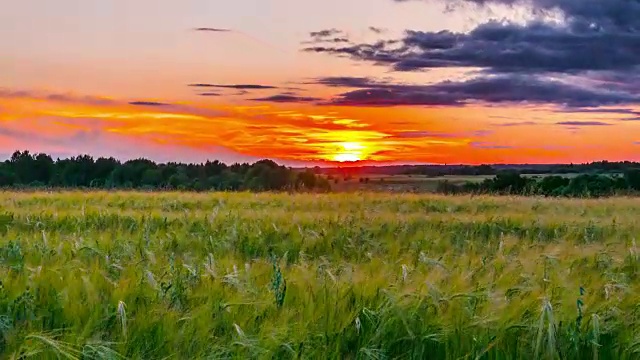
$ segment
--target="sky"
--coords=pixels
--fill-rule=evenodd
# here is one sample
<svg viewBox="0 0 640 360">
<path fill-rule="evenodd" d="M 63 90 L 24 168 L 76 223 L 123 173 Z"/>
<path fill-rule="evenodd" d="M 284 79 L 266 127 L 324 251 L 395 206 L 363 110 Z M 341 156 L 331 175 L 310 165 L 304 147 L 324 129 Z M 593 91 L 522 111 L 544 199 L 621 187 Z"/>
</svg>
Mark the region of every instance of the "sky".
<svg viewBox="0 0 640 360">
<path fill-rule="evenodd" d="M 640 0 L 236 0 L 229 2 L 210 0 L 136 0 L 86 1 L 4 0 L 0 17 L 0 160 L 17 150 L 42 151 L 61 158 L 85 154 L 126 159 L 143 157 L 158 161 L 200 162 L 215 159 L 230 163 L 270 159 L 288 165 L 544 163 L 640 160 Z"/>
</svg>

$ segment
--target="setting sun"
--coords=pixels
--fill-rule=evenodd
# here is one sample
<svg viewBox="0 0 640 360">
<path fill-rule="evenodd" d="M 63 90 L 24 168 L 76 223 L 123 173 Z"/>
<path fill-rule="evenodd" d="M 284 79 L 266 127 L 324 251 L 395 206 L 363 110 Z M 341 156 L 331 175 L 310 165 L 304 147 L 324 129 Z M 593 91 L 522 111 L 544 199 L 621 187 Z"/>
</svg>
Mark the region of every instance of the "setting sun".
<svg viewBox="0 0 640 360">
<path fill-rule="evenodd" d="M 355 154 L 348 153 L 344 153 L 342 154 L 338 154 L 334 156 L 334 160 L 338 162 L 356 162 L 362 160 L 359 155 Z"/>
<path fill-rule="evenodd" d="M 333 160 L 339 162 L 355 162 L 360 161 L 364 159 L 363 151 L 366 147 L 362 144 L 357 142 L 344 142 L 339 144 L 339 149 L 336 154 L 333 155 Z"/>
</svg>

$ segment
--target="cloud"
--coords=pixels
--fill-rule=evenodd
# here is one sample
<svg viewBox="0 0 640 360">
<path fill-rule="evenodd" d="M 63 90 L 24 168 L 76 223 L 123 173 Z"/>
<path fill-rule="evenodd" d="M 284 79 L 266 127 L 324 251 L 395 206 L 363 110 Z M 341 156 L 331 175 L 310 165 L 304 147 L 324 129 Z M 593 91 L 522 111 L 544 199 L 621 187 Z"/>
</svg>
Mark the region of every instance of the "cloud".
<svg viewBox="0 0 640 360">
<path fill-rule="evenodd" d="M 640 145 L 640 141 L 636 141 L 632 143 L 635 145 Z"/>
<path fill-rule="evenodd" d="M 377 33 L 375 34 L 380 34 L 385 32 L 388 31 L 384 28 L 372 26 L 370 26 L 369 29 L 372 32 Z"/>
<path fill-rule="evenodd" d="M 305 84 L 311 84 L 322 85 L 330 87 L 360 88 L 375 87 L 379 88 L 383 88 L 389 86 L 389 84 L 376 80 L 366 77 L 355 77 L 342 76 L 338 77 L 323 77 L 315 79 L 311 82 Z"/>
<path fill-rule="evenodd" d="M 61 93 L 46 93 L 35 91 L 12 90 L 4 88 L 0 88 L 0 98 L 25 98 L 50 101 L 62 103 L 72 103 L 99 106 L 109 106 L 118 104 L 117 101 L 109 98 L 92 96 L 88 96 L 76 95 L 68 93 L 65 94 Z"/>
<path fill-rule="evenodd" d="M 165 106 L 169 106 L 170 104 L 158 102 L 148 101 L 133 101 L 128 103 L 131 105 L 140 106 L 158 106 L 160 107 Z"/>
<path fill-rule="evenodd" d="M 452 106 L 460 106 L 472 103 L 508 103 L 553 104 L 568 107 L 589 107 L 640 102 L 640 94 L 631 94 L 626 92 L 584 87 L 542 77 L 513 74 L 502 74 L 490 76 L 482 76 L 463 81 L 447 81 L 425 85 L 387 83 L 365 78 L 334 77 L 317 79 L 316 83 L 334 87 L 353 87 L 358 89 L 337 95 L 328 103 L 334 105 L 365 106 L 433 105 Z"/>
<path fill-rule="evenodd" d="M 605 101 L 593 101 L 595 107 L 618 102 L 608 100 L 627 98 L 620 103 L 637 103 L 640 90 L 640 24 L 640 1 L 636 0 L 392 0 L 398 2 L 411 1 L 442 2 L 453 12 L 461 5 L 476 5 L 482 7 L 493 5 L 503 5 L 527 11 L 532 15 L 526 22 L 488 20 L 474 27 L 469 32 L 407 30 L 400 37 L 352 44 L 324 44 L 305 47 L 303 51 L 337 56 L 387 67 L 395 71 L 407 72 L 443 68 L 465 69 L 485 77 L 505 75 L 502 80 L 514 82 L 508 88 L 514 88 L 525 79 L 530 79 L 538 86 L 543 82 L 563 82 L 562 87 L 593 94 L 598 98 L 611 98 Z M 544 96 L 528 92 L 529 100 L 538 103 Z M 555 105 L 563 101 L 550 101 Z M 376 91 L 383 95 L 379 86 Z"/>
<path fill-rule="evenodd" d="M 348 43 L 351 41 L 347 38 L 343 37 L 338 37 L 329 39 L 322 40 L 326 42 L 339 43 Z"/>
<path fill-rule="evenodd" d="M 250 90 L 276 89 L 279 87 L 274 86 L 254 84 L 234 84 L 228 85 L 218 84 L 197 83 L 187 85 L 191 87 L 206 88 L 220 88 L 229 89 Z"/>
<path fill-rule="evenodd" d="M 272 102 L 281 103 L 303 103 L 316 102 L 322 99 L 311 97 L 303 97 L 295 95 L 288 94 L 279 94 L 267 97 L 251 99 L 249 100 L 253 101 Z"/>
<path fill-rule="evenodd" d="M 471 142 L 469 145 L 474 148 L 481 149 L 514 149 L 517 147 L 508 145 L 503 145 L 486 142 L 482 142 L 476 141 L 478 142 Z"/>
<path fill-rule="evenodd" d="M 513 122 L 499 123 L 493 124 L 493 126 L 502 127 L 509 127 L 526 126 L 530 126 L 539 125 L 539 123 L 532 121 L 525 121 L 521 122 Z"/>
<path fill-rule="evenodd" d="M 559 125 L 576 127 L 589 126 L 612 126 L 612 124 L 604 122 L 596 121 L 566 121 L 562 122 L 558 122 L 555 124 Z"/>
<path fill-rule="evenodd" d="M 152 101 L 141 101 L 135 100 L 131 101 L 123 100 L 118 100 L 93 96 L 87 96 L 68 94 L 61 94 L 55 93 L 51 94 L 33 91 L 19 91 L 0 88 L 0 99 L 7 98 L 48 101 L 48 102 L 73 105 L 88 105 L 92 107 L 109 108 L 119 109 L 122 105 L 129 105 L 153 108 L 158 108 L 141 114 L 158 118 L 166 118 L 178 116 L 190 116 L 208 118 L 213 118 L 227 115 L 227 112 L 214 109 L 183 104 L 174 104 Z M 110 114 L 116 116 L 116 112 L 109 112 L 105 114 Z M 128 115 L 122 114 L 122 116 L 130 116 Z M 62 111 L 68 113 L 70 111 Z"/>
<path fill-rule="evenodd" d="M 571 113 L 581 113 L 604 114 L 612 114 L 616 115 L 627 116 L 619 119 L 621 121 L 640 121 L 640 111 L 635 110 L 626 108 L 606 108 L 600 109 L 596 108 L 594 109 L 563 109 L 562 112 Z"/>
<path fill-rule="evenodd" d="M 399 132 L 393 133 L 393 137 L 398 138 L 409 138 L 407 139 L 416 138 L 442 138 L 447 139 L 460 137 L 459 134 L 448 133 L 428 131 L 403 131 Z"/>
<path fill-rule="evenodd" d="M 346 33 L 340 30 L 331 28 L 333 29 L 329 29 L 311 32 L 309 33 L 311 40 L 303 41 L 302 44 L 308 44 L 331 43 L 336 44 L 347 43 L 351 43 Z"/>
<path fill-rule="evenodd" d="M 218 32 L 216 33 L 225 32 L 232 32 L 232 30 L 230 29 L 221 28 L 203 27 L 199 27 L 201 28 L 197 28 L 193 29 L 196 31 L 205 32 Z"/>
<path fill-rule="evenodd" d="M 218 93 L 212 92 L 206 92 L 202 93 L 199 93 L 198 96 L 209 97 L 213 97 L 222 96 Z"/>
<path fill-rule="evenodd" d="M 325 38 L 335 36 L 343 33 L 342 31 L 334 28 L 330 28 L 332 29 L 327 29 L 318 31 L 310 32 L 309 35 L 314 38 Z"/>
<path fill-rule="evenodd" d="M 468 33 L 456 33 L 449 31 L 430 32 L 407 30 L 402 38 L 389 42 L 364 43 L 347 46 L 320 46 L 304 48 L 303 51 L 347 56 L 357 60 L 387 65 L 398 71 L 411 71 L 434 68 L 455 67 L 482 68 L 491 73 L 510 72 L 574 72 L 590 70 L 626 70 L 631 72 L 640 65 L 640 52 L 635 51 L 640 45 L 640 32 L 628 32 L 596 30 L 588 28 L 578 28 L 542 22 L 533 22 L 525 24 L 491 21 L 480 25 Z"/>
<path fill-rule="evenodd" d="M 565 22 L 577 27 L 581 25 L 594 29 L 607 29 L 630 30 L 638 29 L 640 22 L 640 2 L 633 0 L 440 0 L 440 2 L 445 3 L 450 11 L 454 11 L 462 5 L 469 4 L 484 7 L 492 5 L 503 5 L 528 10 L 531 15 L 542 17 L 550 13 L 560 13 L 563 17 Z M 391 0 L 397 2 L 420 1 L 432 1 L 430 0 Z"/>
<path fill-rule="evenodd" d="M 561 112 L 574 113 L 586 113 L 607 114 L 611 114 L 632 115 L 640 115 L 640 111 L 635 110 L 627 108 L 604 108 L 602 109 L 597 108 L 593 109 L 565 109 Z"/>
<path fill-rule="evenodd" d="M 196 148 L 187 146 L 183 143 L 168 141 L 157 142 L 148 137 L 128 135 L 124 132 L 112 132 L 99 128 L 87 130 L 77 130 L 72 127 L 55 127 L 63 118 L 42 118 L 38 121 L 30 118 L 25 118 L 17 124 L 20 128 L 12 128 L 0 122 L 0 159 L 10 157 L 13 150 L 26 149 L 34 153 L 43 152 L 49 154 L 54 158 L 67 158 L 84 154 L 89 154 L 95 157 L 114 157 L 123 161 L 144 157 L 159 162 L 173 162 L 177 161 L 194 162 L 203 162 L 213 158 L 228 163 L 243 161 L 256 162 L 259 158 L 238 153 L 226 147 L 214 145 L 203 148 Z M 1 140 L 3 136 L 18 142 L 18 148 L 11 147 Z M 75 119 L 86 125 L 95 123 L 95 119 Z M 57 129 L 55 135 L 36 130 L 53 129 Z"/>
<path fill-rule="evenodd" d="M 483 129 L 485 130 L 478 130 L 472 131 L 469 133 L 473 136 L 480 137 L 484 137 L 492 134 L 496 131 L 488 129 Z"/>
</svg>

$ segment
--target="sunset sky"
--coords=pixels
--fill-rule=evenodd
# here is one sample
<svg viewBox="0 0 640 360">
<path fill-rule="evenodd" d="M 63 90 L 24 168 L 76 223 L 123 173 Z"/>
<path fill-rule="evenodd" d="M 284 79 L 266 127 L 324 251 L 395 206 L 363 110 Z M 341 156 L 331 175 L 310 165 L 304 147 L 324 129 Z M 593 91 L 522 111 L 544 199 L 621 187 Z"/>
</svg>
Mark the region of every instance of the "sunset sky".
<svg viewBox="0 0 640 360">
<path fill-rule="evenodd" d="M 159 161 L 199 162 L 216 159 L 226 162 L 252 162 L 266 157 L 290 166 L 347 163 L 558 163 L 600 160 L 640 160 L 640 0 L 236 0 L 227 2 L 212 0 L 92 0 L 8 0 L 0 12 L 0 160 L 19 149 L 65 157 L 87 154 L 125 159 L 144 157 Z"/>
</svg>

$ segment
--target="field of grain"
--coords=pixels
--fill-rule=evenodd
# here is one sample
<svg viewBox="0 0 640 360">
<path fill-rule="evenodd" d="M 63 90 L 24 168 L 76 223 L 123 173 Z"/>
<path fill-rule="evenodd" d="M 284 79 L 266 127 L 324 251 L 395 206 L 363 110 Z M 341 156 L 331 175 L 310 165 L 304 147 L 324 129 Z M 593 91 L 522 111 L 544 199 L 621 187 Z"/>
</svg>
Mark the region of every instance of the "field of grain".
<svg viewBox="0 0 640 360">
<path fill-rule="evenodd" d="M 0 359 L 555 359 L 636 359 L 640 357 L 640 307 L 639 264 L 635 237 L 640 234 L 640 202 L 634 199 L 568 200 L 502 197 L 449 197 L 429 195 L 369 194 L 327 195 L 141 193 L 0 193 Z"/>
</svg>

